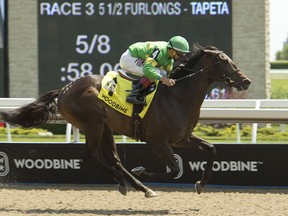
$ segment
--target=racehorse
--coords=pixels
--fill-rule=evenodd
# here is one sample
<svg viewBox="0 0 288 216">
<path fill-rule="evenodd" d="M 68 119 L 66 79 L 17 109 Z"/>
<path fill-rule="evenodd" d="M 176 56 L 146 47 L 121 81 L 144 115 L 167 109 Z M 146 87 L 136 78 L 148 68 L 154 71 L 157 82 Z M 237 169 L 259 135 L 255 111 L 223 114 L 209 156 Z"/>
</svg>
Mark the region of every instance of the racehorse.
<svg viewBox="0 0 288 216">
<path fill-rule="evenodd" d="M 132 169 L 132 173 L 148 181 L 176 177 L 180 170 L 173 153 L 173 148 L 177 147 L 206 150 L 208 156 L 206 166 L 203 172 L 201 180 L 196 182 L 195 188 L 199 195 L 212 175 L 213 162 L 217 153 L 214 145 L 196 136 L 192 133 L 199 119 L 200 109 L 210 84 L 215 81 L 223 82 L 229 87 L 235 87 L 238 91 L 247 90 L 251 82 L 226 54 L 214 46 L 203 47 L 195 43 L 190 53 L 184 57 L 181 65 L 175 67 L 171 77 L 176 80 L 176 85 L 170 88 L 160 83 L 148 111 L 142 120 L 143 139 L 162 162 L 170 168 L 170 172 L 156 173 L 150 173 L 143 167 Z M 121 163 L 113 137 L 113 131 L 130 137 L 134 136 L 131 130 L 131 118 L 110 107 L 96 96 L 100 93 L 102 76 L 96 75 L 88 75 L 68 84 L 61 89 L 49 91 L 38 98 L 35 102 L 8 112 L 0 111 L 0 119 L 12 124 L 28 128 L 37 126 L 55 118 L 59 113 L 65 120 L 81 130 L 85 135 L 86 143 L 83 161 L 110 172 L 115 180 L 119 183 L 117 187 L 120 193 L 127 195 L 127 181 L 137 190 L 144 192 L 146 197 L 153 197 L 158 195 L 139 181 L 136 177 L 126 170 Z M 98 155 L 103 152 L 104 158 Z"/>
</svg>

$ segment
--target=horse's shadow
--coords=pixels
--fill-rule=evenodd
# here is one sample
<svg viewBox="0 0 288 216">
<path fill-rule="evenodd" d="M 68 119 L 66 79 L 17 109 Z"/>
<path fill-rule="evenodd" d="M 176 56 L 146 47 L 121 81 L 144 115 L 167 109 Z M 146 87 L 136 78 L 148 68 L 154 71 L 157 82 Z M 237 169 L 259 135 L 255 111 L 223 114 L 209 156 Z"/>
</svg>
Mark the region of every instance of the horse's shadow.
<svg viewBox="0 0 288 216">
<path fill-rule="evenodd" d="M 26 210 L 14 208 L 15 209 L 5 208 L 0 208 L 0 213 L 3 212 L 19 212 L 24 213 L 28 215 L 31 214 L 31 215 L 38 214 L 42 214 L 46 213 L 58 215 L 72 214 L 75 215 L 87 215 L 85 214 L 94 215 L 92 214 L 99 215 L 149 215 L 169 215 L 169 211 L 167 210 L 143 210 L 123 209 L 112 210 L 104 209 L 96 209 L 84 210 L 78 209 L 80 210 L 74 209 L 30 209 Z"/>
</svg>

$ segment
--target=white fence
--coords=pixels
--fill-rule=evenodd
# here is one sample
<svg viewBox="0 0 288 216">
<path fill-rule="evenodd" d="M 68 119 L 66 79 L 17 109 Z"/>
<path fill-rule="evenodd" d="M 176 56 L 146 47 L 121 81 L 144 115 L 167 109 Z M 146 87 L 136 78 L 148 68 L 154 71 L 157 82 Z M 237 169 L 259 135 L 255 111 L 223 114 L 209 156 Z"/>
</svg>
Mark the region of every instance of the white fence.
<svg viewBox="0 0 288 216">
<path fill-rule="evenodd" d="M 264 100 L 241 99 L 237 100 L 205 100 L 201 108 L 200 121 L 209 121 L 220 122 L 218 121 L 241 123 L 261 123 L 259 122 L 268 123 L 288 123 L 288 100 L 284 99 L 274 100 Z"/>
<path fill-rule="evenodd" d="M 239 123 L 252 123 L 252 143 L 257 143 L 257 133 L 258 123 L 271 123 L 288 124 L 288 100 L 284 100 L 280 99 L 279 100 L 251 99 L 236 99 L 228 100 L 205 100 L 201 108 L 200 118 L 200 122 L 207 123 L 237 123 L 238 131 L 237 142 L 240 143 L 240 130 Z M 32 102 L 36 99 L 33 98 L 0 98 L 0 110 L 10 110 L 14 109 Z M 73 127 L 68 123 L 66 127 L 66 142 L 71 142 L 71 132 L 73 129 L 74 138 L 74 142 L 79 141 L 79 130 Z M 8 142 L 11 141 L 10 127 L 7 123 L 7 138 Z"/>
<path fill-rule="evenodd" d="M 251 142 L 256 144 L 257 140 L 257 135 L 258 123 L 278 123 L 283 125 L 288 123 L 288 100 L 281 99 L 275 100 L 264 100 L 240 99 L 238 100 L 205 100 L 201 108 L 200 121 L 205 122 L 212 123 L 210 122 L 219 123 L 219 122 L 226 123 L 237 123 L 237 142 L 241 144 L 240 129 L 239 123 L 252 123 L 252 138 Z"/>
</svg>

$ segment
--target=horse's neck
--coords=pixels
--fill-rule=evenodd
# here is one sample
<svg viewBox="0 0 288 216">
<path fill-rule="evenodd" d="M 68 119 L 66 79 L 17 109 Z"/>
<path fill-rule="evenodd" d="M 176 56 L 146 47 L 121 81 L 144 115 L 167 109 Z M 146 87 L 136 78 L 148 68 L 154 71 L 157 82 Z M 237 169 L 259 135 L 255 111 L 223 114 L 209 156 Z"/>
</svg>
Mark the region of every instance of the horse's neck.
<svg viewBox="0 0 288 216">
<path fill-rule="evenodd" d="M 190 134 L 197 123 L 199 118 L 201 106 L 204 100 L 211 82 L 206 78 L 199 74 L 199 76 L 185 79 L 176 84 L 175 89 L 170 91 L 172 94 L 169 99 L 165 98 L 170 107 L 170 110 L 175 110 L 178 114 L 173 114 L 176 116 L 180 115 L 179 119 L 181 119 L 181 124 L 185 125 L 185 129 L 187 130 L 187 134 Z"/>
<path fill-rule="evenodd" d="M 188 79 L 184 81 L 182 82 L 184 82 L 180 91 L 180 95 L 184 95 L 189 98 L 190 98 L 190 100 L 186 100 L 187 102 L 187 107 L 189 103 L 193 105 L 191 106 L 195 106 L 195 104 L 199 104 L 200 107 L 201 105 L 204 100 L 208 90 L 211 83 L 211 81 L 207 79 L 209 78 L 203 76 L 199 74 L 200 75 L 196 75 L 197 77 L 186 78 Z M 191 80 L 187 80 L 189 79 L 193 79 Z"/>
<path fill-rule="evenodd" d="M 202 104 L 204 100 L 210 85 L 213 82 L 210 77 L 206 74 L 210 73 L 211 69 L 210 65 L 214 63 L 212 62 L 208 62 L 211 60 L 205 55 L 203 55 L 195 65 L 192 69 L 197 72 L 189 78 L 185 80 L 184 87 L 188 91 L 190 91 L 191 97 L 194 102 L 195 99 L 195 103 L 191 105 L 194 106 L 199 105 L 199 109 Z"/>
</svg>

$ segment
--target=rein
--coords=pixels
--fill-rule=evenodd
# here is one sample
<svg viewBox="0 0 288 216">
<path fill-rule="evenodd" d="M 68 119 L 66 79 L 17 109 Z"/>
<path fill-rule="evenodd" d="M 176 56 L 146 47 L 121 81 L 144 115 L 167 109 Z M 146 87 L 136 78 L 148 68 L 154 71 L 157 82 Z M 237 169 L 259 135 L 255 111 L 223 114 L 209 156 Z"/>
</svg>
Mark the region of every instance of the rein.
<svg viewBox="0 0 288 216">
<path fill-rule="evenodd" d="M 193 76 L 204 71 L 205 70 L 213 66 L 216 66 L 214 65 L 221 63 L 218 61 L 216 62 L 215 62 L 212 64 L 205 67 L 200 70 L 194 72 L 194 70 L 187 68 L 183 68 L 184 70 L 191 71 L 192 73 L 180 78 L 174 80 L 176 81 L 174 82 L 178 82 L 182 80 Z"/>
</svg>

